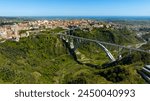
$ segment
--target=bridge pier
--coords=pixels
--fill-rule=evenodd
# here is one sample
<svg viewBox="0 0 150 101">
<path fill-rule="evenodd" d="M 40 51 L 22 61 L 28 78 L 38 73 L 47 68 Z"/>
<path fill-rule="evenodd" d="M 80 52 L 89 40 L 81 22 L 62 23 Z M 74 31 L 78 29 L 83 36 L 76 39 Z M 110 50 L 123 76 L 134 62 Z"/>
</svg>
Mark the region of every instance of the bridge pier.
<svg viewBox="0 0 150 101">
<path fill-rule="evenodd" d="M 74 51 L 79 47 L 81 43 L 80 39 L 75 39 L 76 41 L 74 44 Z"/>
<path fill-rule="evenodd" d="M 98 44 L 106 54 L 109 59 L 113 62 L 117 60 L 114 58 L 114 57 L 111 53 L 104 45 L 108 45 L 114 47 L 118 47 L 118 55 L 117 53 L 118 57 L 117 57 L 119 61 L 121 58 L 122 60 L 122 54 L 121 56 L 123 49 L 125 49 L 129 50 L 129 55 L 131 55 L 131 52 L 134 51 L 142 52 L 147 53 L 149 54 L 150 52 L 148 51 L 143 50 L 139 49 L 136 49 L 123 46 L 111 43 L 103 42 L 96 40 L 89 39 L 81 37 L 71 35 L 73 32 L 73 30 L 67 30 L 69 31 L 64 31 L 66 32 L 59 33 L 61 39 L 65 41 L 70 47 L 72 49 L 75 51 L 79 46 L 82 42 L 82 44 L 87 44 L 85 45 L 89 44 L 86 42 L 92 42 Z"/>
<path fill-rule="evenodd" d="M 77 44 L 75 46 L 74 41 L 74 39 L 64 35 L 62 35 L 61 38 L 67 43 L 69 43 L 71 49 L 73 49 L 75 51 L 79 46 L 79 45 L 82 41 L 82 39 L 76 39 L 77 43 L 76 41 Z M 96 42 L 100 47 L 101 45 L 101 47 L 105 52 L 106 54 L 112 62 L 117 60 L 113 57 L 113 56 L 108 50 L 105 46 L 100 43 Z"/>
<path fill-rule="evenodd" d="M 118 60 L 121 60 L 122 59 L 122 55 L 121 55 L 123 50 L 124 49 L 118 46 L 118 58 L 117 56 Z"/>
</svg>

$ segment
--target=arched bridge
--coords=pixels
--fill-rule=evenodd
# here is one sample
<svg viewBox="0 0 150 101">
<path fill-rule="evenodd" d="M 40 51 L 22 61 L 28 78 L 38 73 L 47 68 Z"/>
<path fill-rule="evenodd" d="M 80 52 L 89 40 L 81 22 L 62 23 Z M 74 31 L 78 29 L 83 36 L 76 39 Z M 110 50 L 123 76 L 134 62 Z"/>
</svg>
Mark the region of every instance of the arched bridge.
<svg viewBox="0 0 150 101">
<path fill-rule="evenodd" d="M 110 46 L 117 47 L 119 49 L 123 50 L 124 49 L 129 50 L 129 53 L 131 53 L 131 51 L 136 51 L 146 53 L 150 53 L 150 51 L 140 50 L 142 49 L 131 48 L 124 46 L 119 45 L 111 43 L 104 42 L 96 40 L 85 38 L 71 35 L 70 32 L 68 35 L 67 31 L 61 31 L 63 32 L 59 32 L 58 34 L 62 40 L 66 41 L 65 42 L 70 44 L 70 48 L 74 50 L 75 50 L 80 46 L 78 45 L 82 43 L 81 42 L 85 41 L 92 42 L 98 44 L 101 48 L 106 54 L 107 56 L 111 61 L 112 62 L 117 60 L 115 58 L 112 54 L 104 45 L 109 45 Z M 119 51 L 118 54 L 118 59 L 121 59 L 122 57 L 120 53 L 120 50 L 117 51 Z M 74 44 L 74 43 L 74 40 L 77 40 L 75 41 L 79 44 L 77 45 Z"/>
</svg>

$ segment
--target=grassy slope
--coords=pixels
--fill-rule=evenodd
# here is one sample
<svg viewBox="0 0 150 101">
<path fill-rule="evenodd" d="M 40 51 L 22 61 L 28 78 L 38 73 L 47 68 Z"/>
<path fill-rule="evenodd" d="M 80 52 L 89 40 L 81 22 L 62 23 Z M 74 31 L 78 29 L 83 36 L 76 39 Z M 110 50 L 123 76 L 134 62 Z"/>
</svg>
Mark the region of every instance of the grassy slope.
<svg viewBox="0 0 150 101">
<path fill-rule="evenodd" d="M 73 58 L 69 55 L 68 51 L 64 46 L 61 40 L 55 35 L 50 35 L 46 32 L 44 32 L 44 34 L 39 35 L 21 39 L 20 42 L 14 42 L 8 41 L 0 45 L 0 83 L 54 83 L 144 83 L 144 82 L 141 78 L 136 72 L 137 71 L 133 68 L 132 64 L 128 65 L 124 65 L 111 67 L 106 69 L 96 68 L 82 64 L 82 65 L 75 62 Z M 108 61 L 108 60 L 103 53 L 99 50 L 95 51 L 97 47 L 89 44 L 87 44 L 91 46 L 82 46 L 78 49 L 87 57 L 85 58 L 91 59 L 91 63 L 95 64 L 95 60 L 97 64 L 102 65 L 103 63 Z M 86 48 L 90 47 L 88 50 Z"/>
<path fill-rule="evenodd" d="M 114 29 L 108 28 L 110 29 L 102 28 L 94 28 L 93 30 L 86 32 L 88 31 L 84 31 L 78 30 L 74 33 L 74 35 L 83 37 L 90 38 L 102 41 L 113 43 L 123 45 L 125 45 L 137 43 L 140 41 L 135 37 L 135 33 L 131 31 L 124 28 L 125 29 Z"/>
</svg>

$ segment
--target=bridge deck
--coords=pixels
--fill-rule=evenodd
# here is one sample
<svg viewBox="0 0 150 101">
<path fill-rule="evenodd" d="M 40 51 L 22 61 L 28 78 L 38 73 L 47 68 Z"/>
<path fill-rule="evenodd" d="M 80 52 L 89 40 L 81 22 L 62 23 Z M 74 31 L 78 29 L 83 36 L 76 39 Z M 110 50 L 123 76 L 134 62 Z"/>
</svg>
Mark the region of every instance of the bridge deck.
<svg viewBox="0 0 150 101">
<path fill-rule="evenodd" d="M 131 48 L 124 46 L 111 43 L 104 42 L 96 40 L 85 38 L 71 35 L 64 34 L 62 33 L 58 33 L 59 35 L 63 35 L 69 37 L 82 40 L 87 41 L 98 43 L 105 44 L 105 45 L 109 45 L 117 47 L 122 48 L 129 50 L 134 51 L 142 52 L 150 54 L 150 51 L 148 51 L 140 49 L 135 48 Z"/>
</svg>

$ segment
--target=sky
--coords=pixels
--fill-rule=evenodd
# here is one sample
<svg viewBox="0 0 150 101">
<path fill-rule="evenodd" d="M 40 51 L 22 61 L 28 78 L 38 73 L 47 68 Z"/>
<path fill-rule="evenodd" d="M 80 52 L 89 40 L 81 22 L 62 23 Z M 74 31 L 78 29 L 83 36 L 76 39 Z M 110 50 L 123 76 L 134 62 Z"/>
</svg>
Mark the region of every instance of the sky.
<svg viewBox="0 0 150 101">
<path fill-rule="evenodd" d="M 150 0 L 0 0 L 0 16 L 150 16 Z"/>
</svg>

